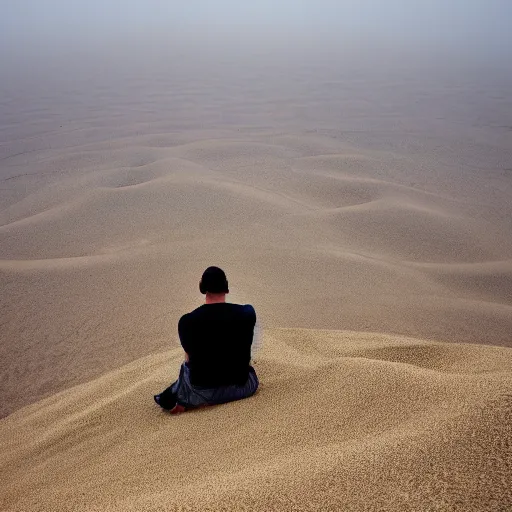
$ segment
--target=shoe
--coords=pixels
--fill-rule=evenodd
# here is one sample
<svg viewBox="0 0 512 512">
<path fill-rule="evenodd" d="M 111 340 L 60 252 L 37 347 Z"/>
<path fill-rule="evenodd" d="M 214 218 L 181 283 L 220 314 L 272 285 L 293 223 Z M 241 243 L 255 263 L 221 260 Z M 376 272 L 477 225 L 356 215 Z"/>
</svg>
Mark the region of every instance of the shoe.
<svg viewBox="0 0 512 512">
<path fill-rule="evenodd" d="M 176 396 L 171 392 L 167 390 L 159 394 L 154 396 L 155 403 L 165 410 L 171 410 L 176 404 Z"/>
</svg>

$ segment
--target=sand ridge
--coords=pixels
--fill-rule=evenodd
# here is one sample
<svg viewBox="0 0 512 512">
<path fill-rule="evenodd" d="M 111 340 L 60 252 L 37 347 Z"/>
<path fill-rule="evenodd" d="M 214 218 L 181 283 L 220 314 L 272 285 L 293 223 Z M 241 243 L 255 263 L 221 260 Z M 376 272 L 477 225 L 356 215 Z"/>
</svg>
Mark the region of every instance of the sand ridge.
<svg viewBox="0 0 512 512">
<path fill-rule="evenodd" d="M 90 382 L 75 387 L 17 411 L 0 422 L 0 436 L 3 446 L 0 464 L 3 487 L 2 510 L 338 510 L 415 510 L 429 508 L 456 510 L 505 510 L 512 502 L 509 480 L 512 469 L 512 350 L 504 348 L 446 344 L 378 334 L 320 330 L 268 329 L 254 363 L 263 384 L 257 394 L 248 400 L 173 417 L 161 411 L 151 402 L 151 394 L 161 389 L 177 372 L 183 354 L 180 349 L 148 356 Z"/>
<path fill-rule="evenodd" d="M 128 59 L 125 47 L 78 59 L 52 56 L 51 72 L 41 59 L 5 74 L 0 111 L 0 499 L 7 510 L 120 510 L 219 509 L 420 510 L 505 510 L 510 507 L 510 351 L 512 344 L 512 197 L 509 93 L 512 77 L 486 60 L 482 73 L 459 61 L 456 66 L 404 56 L 397 59 L 344 52 L 258 55 L 235 50 L 155 48 L 148 60 L 139 47 Z M 265 347 L 255 360 L 263 387 L 249 400 L 172 419 L 158 412 L 150 398 L 174 377 L 182 356 L 175 329 L 180 316 L 200 304 L 197 284 L 202 271 L 213 263 L 227 270 L 232 302 L 252 303 L 266 332 Z"/>
<path fill-rule="evenodd" d="M 213 262 L 226 268 L 234 291 L 233 300 L 252 302 L 266 325 L 394 332 L 443 341 L 458 341 L 509 345 L 512 320 L 509 273 L 512 244 L 507 227 L 509 202 L 487 202 L 481 193 L 486 177 L 459 178 L 464 195 L 452 189 L 452 173 L 436 174 L 426 184 L 420 158 L 395 152 L 356 148 L 328 134 L 312 133 L 283 134 L 270 129 L 195 130 L 168 133 L 119 136 L 110 142 L 90 142 L 55 151 L 29 152 L 3 160 L 4 185 L 0 215 L 0 277 L 5 294 L 2 358 L 2 415 L 32 401 L 174 344 L 178 316 L 197 305 L 196 282 L 203 269 Z M 40 374 L 40 380 L 19 379 L 19 375 Z M 19 385 L 26 386 L 27 394 L 18 394 Z M 503 191 L 509 181 L 503 176 Z"/>
</svg>

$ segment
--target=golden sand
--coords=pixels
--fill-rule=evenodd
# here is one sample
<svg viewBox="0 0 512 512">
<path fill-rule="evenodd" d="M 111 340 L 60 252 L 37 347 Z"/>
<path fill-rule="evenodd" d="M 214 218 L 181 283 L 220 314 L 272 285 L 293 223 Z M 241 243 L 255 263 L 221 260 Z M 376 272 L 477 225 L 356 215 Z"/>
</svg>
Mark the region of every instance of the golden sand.
<svg viewBox="0 0 512 512">
<path fill-rule="evenodd" d="M 2 510 L 475 510 L 506 510 L 512 502 L 510 479 L 512 468 L 512 349 L 436 343 L 407 338 L 352 332 L 269 328 L 255 364 L 263 385 L 251 399 L 174 416 L 160 410 L 149 398 L 176 376 L 182 356 L 181 349 L 145 357 L 88 383 L 70 389 L 14 413 L 0 423 L 0 436 L 3 446 L 0 461 L 3 500 Z"/>
<path fill-rule="evenodd" d="M 4 87 L 11 100 L 0 103 L 0 275 L 0 511 L 248 510 L 503 511 L 512 509 L 512 269 L 512 192 L 509 117 L 499 100 L 511 87 L 490 86 L 490 76 L 447 77 L 444 89 L 438 74 L 422 71 L 408 77 L 402 64 L 392 73 L 376 64 L 366 69 L 358 62 L 309 68 L 299 63 L 270 66 L 194 63 L 188 60 L 176 63 L 167 54 L 151 74 L 144 66 L 114 81 L 118 63 L 87 73 L 88 81 L 29 78 L 16 86 L 14 73 Z M 151 397 L 175 379 L 183 355 L 175 332 L 179 317 L 201 303 L 196 284 L 208 265 L 218 265 L 228 273 L 232 302 L 253 303 L 265 333 L 264 345 L 254 361 L 262 386 L 254 398 L 173 417 L 158 410 Z"/>
</svg>

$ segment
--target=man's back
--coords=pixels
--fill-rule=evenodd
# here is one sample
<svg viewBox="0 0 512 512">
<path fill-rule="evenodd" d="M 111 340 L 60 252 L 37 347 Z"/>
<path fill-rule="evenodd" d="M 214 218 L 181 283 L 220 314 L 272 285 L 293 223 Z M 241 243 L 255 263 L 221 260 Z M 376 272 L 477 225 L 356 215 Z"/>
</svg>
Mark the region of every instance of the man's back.
<svg viewBox="0 0 512 512">
<path fill-rule="evenodd" d="M 182 317 L 179 322 L 178 329 L 182 346 L 189 356 L 190 378 L 194 385 L 204 387 L 214 387 L 233 384 L 238 384 L 242 385 L 247 381 L 249 369 L 254 328 L 256 320 L 256 315 L 253 307 L 249 305 L 241 305 L 225 303 L 216 303 L 203 305 Z"/>
</svg>

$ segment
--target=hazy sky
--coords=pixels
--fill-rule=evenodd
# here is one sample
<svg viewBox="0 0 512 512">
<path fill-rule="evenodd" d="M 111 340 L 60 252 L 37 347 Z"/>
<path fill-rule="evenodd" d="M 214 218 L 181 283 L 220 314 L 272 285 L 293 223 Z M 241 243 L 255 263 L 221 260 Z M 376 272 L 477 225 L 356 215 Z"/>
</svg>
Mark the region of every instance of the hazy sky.
<svg viewBox="0 0 512 512">
<path fill-rule="evenodd" d="M 3 45 L 28 47 L 45 42 L 97 41 L 112 38 L 136 37 L 142 40 L 187 35 L 193 38 L 235 39 L 256 44 L 277 38 L 283 41 L 302 41 L 326 38 L 344 40 L 365 40 L 370 42 L 391 41 L 423 44 L 442 44 L 484 46 L 491 48 L 511 47 L 512 0 L 179 0 L 0 0 L 0 41 Z"/>
</svg>

